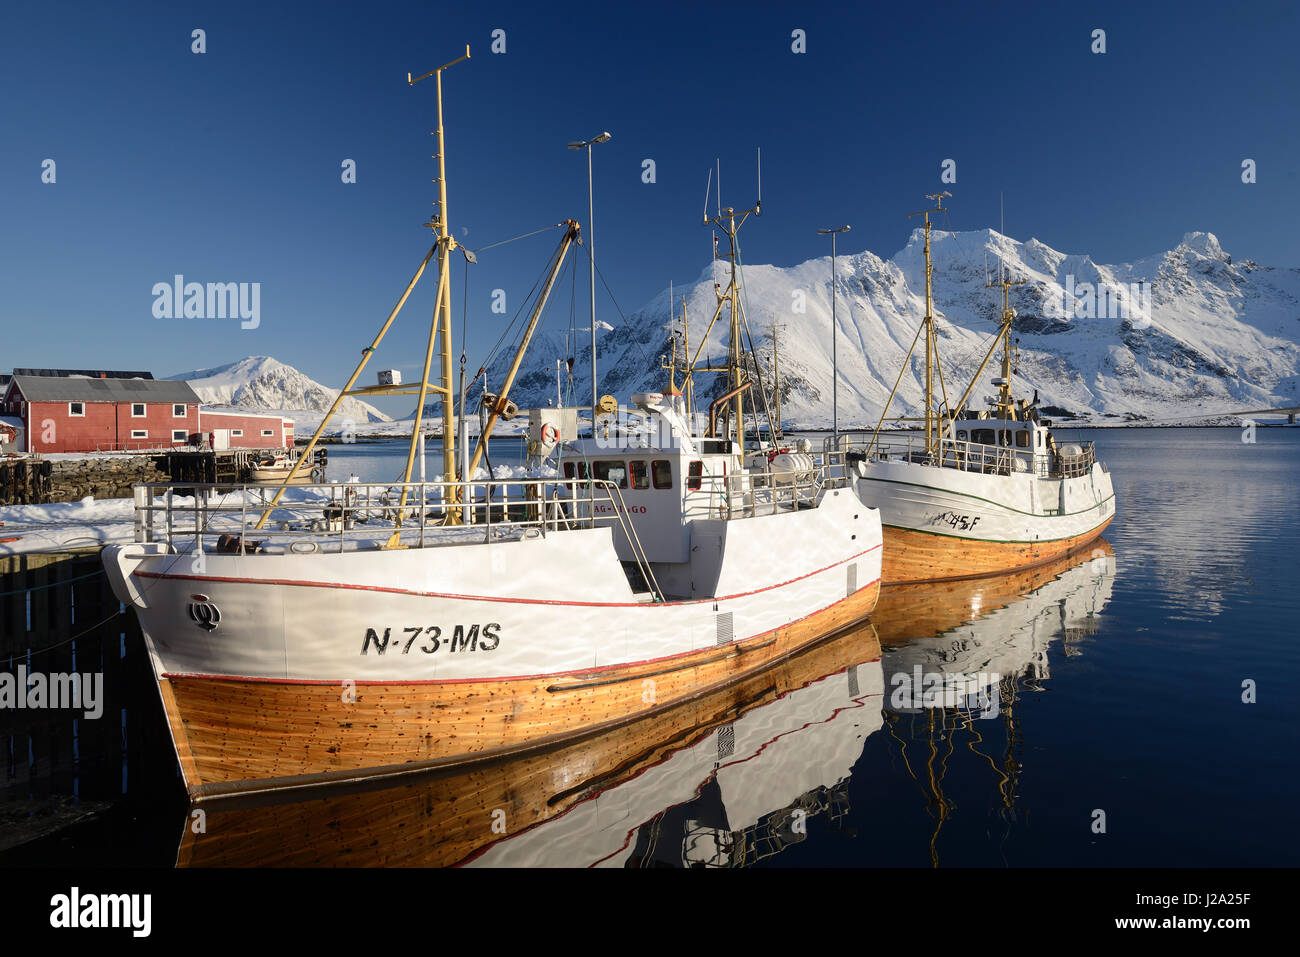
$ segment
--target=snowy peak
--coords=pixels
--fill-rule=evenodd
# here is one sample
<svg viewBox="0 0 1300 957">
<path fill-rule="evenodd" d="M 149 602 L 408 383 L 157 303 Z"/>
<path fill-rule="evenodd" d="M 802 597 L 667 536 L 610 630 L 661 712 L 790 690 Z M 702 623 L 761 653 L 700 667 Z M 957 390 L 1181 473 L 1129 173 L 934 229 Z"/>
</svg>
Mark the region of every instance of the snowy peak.
<svg viewBox="0 0 1300 957">
<path fill-rule="evenodd" d="M 1027 396 L 1037 389 L 1049 415 L 1105 419 L 1172 418 L 1237 409 L 1295 405 L 1300 393 L 1300 270 L 1234 263 L 1211 232 L 1188 232 L 1178 246 L 1132 263 L 1101 264 L 1088 254 L 1061 252 L 1034 238 L 1023 243 L 992 229 L 959 231 L 932 229 L 933 290 L 940 352 L 948 390 L 964 391 L 989 348 L 1001 308 L 1001 290 L 986 288 L 1001 266 L 1014 285 L 1008 292 L 1019 350 L 1017 394 Z M 872 426 L 901 369 L 902 375 L 892 414 L 914 414 L 922 402 L 924 357 L 906 355 L 924 312 L 924 231 L 914 229 L 906 246 L 887 261 L 867 251 L 839 253 L 833 285 L 829 255 L 788 267 L 745 265 L 742 292 L 748 323 L 760 352 L 771 357 L 771 330 L 778 329 L 783 413 L 788 423 L 821 428 L 830 424 L 832 391 L 837 393 L 841 427 Z M 614 331 L 599 333 L 597 351 L 600 391 L 619 395 L 663 389 L 666 374 L 658 365 L 668 350 L 669 303 L 666 289 Z M 514 397 L 522 405 L 543 404 L 555 394 L 555 359 L 573 355 L 572 396 L 590 395 L 590 353 L 580 336 L 575 351 L 531 350 Z M 730 267 L 720 261 L 708 264 L 694 284 L 676 286 L 673 310 L 679 317 L 683 296 L 689 310 L 691 351 L 695 351 L 717 303 L 713 284 L 726 284 Z M 725 318 L 712 332 L 702 354 L 721 358 L 727 346 Z M 991 387 L 992 361 L 972 393 L 971 405 L 980 409 Z M 697 379 L 697 401 L 706 407 L 722 378 Z M 832 376 L 832 288 L 840 376 Z M 502 381 L 505 367 L 498 361 L 489 372 L 490 384 Z"/>
<path fill-rule="evenodd" d="M 1230 257 L 1224 253 L 1217 238 L 1212 232 L 1186 232 L 1178 249 L 1185 249 L 1204 257 L 1226 261 L 1230 261 Z"/>
<path fill-rule="evenodd" d="M 328 411 L 339 392 L 313 380 L 300 371 L 269 356 L 252 356 L 226 365 L 183 373 L 168 378 L 188 381 L 203 402 L 210 405 L 231 406 L 266 411 L 319 413 Z M 339 415 L 360 422 L 388 422 L 391 418 L 367 403 L 349 396 L 340 406 Z"/>
</svg>

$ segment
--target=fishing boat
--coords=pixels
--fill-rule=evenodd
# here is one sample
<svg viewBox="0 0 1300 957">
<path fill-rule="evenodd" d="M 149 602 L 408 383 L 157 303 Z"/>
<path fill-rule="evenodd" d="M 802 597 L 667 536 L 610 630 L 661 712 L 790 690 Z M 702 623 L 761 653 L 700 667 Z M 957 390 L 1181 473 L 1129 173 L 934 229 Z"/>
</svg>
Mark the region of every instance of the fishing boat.
<svg viewBox="0 0 1300 957">
<path fill-rule="evenodd" d="M 1115 516 L 1115 494 L 1109 472 L 1090 441 L 1057 442 L 1050 423 L 1039 414 L 1036 392 L 1033 401 L 1012 397 L 1019 351 L 1012 332 L 1016 313 L 1009 303 L 1009 290 L 1025 280 L 1011 281 L 999 270 L 999 281 L 988 286 L 1002 290 L 1002 309 L 996 334 L 963 395 L 950 404 L 936 342 L 930 250 L 931 214 L 943 212 L 945 192 L 928 196 L 937 205 L 914 215 L 924 215 L 925 315 L 874 432 L 842 434 L 828 441 L 855 463 L 863 503 L 883 512 L 885 548 L 882 580 L 887 584 L 960 578 L 999 573 L 1035 565 L 1082 549 L 1102 534 Z M 888 412 L 920 339 L 925 343 L 923 428 L 885 429 Z M 992 358 L 1000 348 L 1000 373 L 991 380 L 997 394 L 986 397 L 985 409 L 968 405 Z"/>
<path fill-rule="evenodd" d="M 562 434 L 548 421 L 530 435 L 532 447 L 563 446 L 571 471 L 501 478 L 478 469 L 498 419 L 511 408 L 510 391 L 567 253 L 582 237 L 576 221 L 560 222 L 561 235 L 502 384 L 482 396 L 488 412 L 472 457 L 453 425 L 451 253 L 459 247 L 448 225 L 441 72 L 467 59 L 467 55 L 410 82 L 437 77 L 438 199 L 430 226 L 438 238 L 275 496 L 236 487 L 199 486 L 185 499 L 169 486 L 137 486 L 135 543 L 107 548 L 103 558 L 115 591 L 138 615 L 188 794 L 194 801 L 385 779 L 559 747 L 665 711 L 674 705 L 755 674 L 870 612 L 880 591 L 880 514 L 862 503 L 855 476 L 836 477 L 825 467 L 786 473 L 772 460 L 746 462 L 739 398 L 749 386 L 740 364 L 729 362 L 735 414 L 696 435 L 671 375 L 666 391 L 632 397 L 655 427 L 636 445 Z M 418 395 L 415 420 L 403 475 L 395 483 L 291 486 L 345 396 Z M 433 256 L 438 258 L 438 293 L 420 382 L 356 384 Z M 434 481 L 423 481 L 422 418 L 430 393 L 442 399 L 443 473 Z M 749 211 L 722 210 L 714 224 L 733 237 Z M 734 304 L 729 318 L 735 343 L 740 320 Z M 443 374 L 429 381 L 436 357 Z"/>
<path fill-rule="evenodd" d="M 882 691 L 880 649 L 869 621 L 863 621 L 819 641 L 765 671 L 651 717 L 567 746 L 467 770 L 417 776 L 394 787 L 354 788 L 308 800 L 276 794 L 222 802 L 208 811 L 206 829 L 183 828 L 176 864 L 187 867 L 348 866 L 630 866 L 662 862 L 671 865 L 724 862 L 737 867 L 802 840 L 807 832 L 798 818 L 845 811 L 850 774 L 868 736 L 880 727 Z M 643 833 L 653 830 L 657 838 L 647 854 Z"/>
<path fill-rule="evenodd" d="M 259 456 L 248 465 L 248 481 L 254 483 L 284 484 L 288 479 L 291 473 L 295 473 L 294 462 L 288 454 L 281 452 Z M 298 469 L 290 484 L 304 485 L 313 483 L 317 478 L 310 473 L 304 474 Z"/>
</svg>

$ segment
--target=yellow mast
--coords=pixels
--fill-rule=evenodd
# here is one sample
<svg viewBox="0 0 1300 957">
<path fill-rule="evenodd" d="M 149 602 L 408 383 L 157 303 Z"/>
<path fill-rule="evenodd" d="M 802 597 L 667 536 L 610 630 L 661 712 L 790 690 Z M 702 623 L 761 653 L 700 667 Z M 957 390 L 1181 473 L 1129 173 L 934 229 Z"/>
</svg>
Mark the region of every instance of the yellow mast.
<svg viewBox="0 0 1300 957">
<path fill-rule="evenodd" d="M 1001 274 L 998 282 L 986 284 L 986 288 L 1001 287 L 1003 296 L 1003 308 L 1000 320 L 999 337 L 1003 343 L 1000 380 L 997 407 L 1000 419 L 1016 420 L 1015 402 L 1011 394 L 1011 380 L 1018 357 L 1018 350 L 1011 337 L 1013 323 L 1016 313 L 1009 305 L 1009 287 L 1023 284 L 1028 280 L 1009 281 Z"/>
<path fill-rule="evenodd" d="M 439 196 L 433 221 L 423 224 L 435 230 L 437 239 L 370 345 L 364 348 L 358 365 L 322 420 L 310 441 L 256 523 L 255 528 L 262 529 L 276 505 L 310 456 L 346 396 L 402 395 L 418 394 L 419 402 L 402 482 L 409 482 L 420 439 L 424 407 L 429 391 L 443 396 L 444 473 L 449 479 L 455 476 L 455 443 L 452 406 L 451 311 L 449 258 L 457 244 L 448 229 L 446 217 L 446 188 L 441 71 L 471 58 L 468 44 L 463 56 L 417 78 L 408 73 L 408 86 L 431 76 L 436 76 L 438 125 L 434 135 L 438 137 Z M 358 378 L 396 319 L 435 252 L 438 256 L 439 284 L 422 377 L 418 390 L 409 385 L 383 385 L 355 387 Z M 442 385 L 433 385 L 428 381 L 434 352 L 440 345 Z M 395 532 L 387 545 L 397 547 L 399 534 Z M 400 504 L 405 507 L 408 491 L 403 487 Z M 454 490 L 449 498 L 458 501 Z M 399 509 L 398 524 L 402 513 Z"/>
<path fill-rule="evenodd" d="M 924 408 L 926 451 L 931 453 L 936 450 L 940 434 L 939 415 L 934 399 L 934 372 L 938 363 L 937 346 L 934 330 L 932 287 L 932 270 L 930 236 L 931 228 L 930 213 L 943 212 L 942 199 L 952 195 L 947 190 L 934 194 L 927 194 L 927 198 L 937 203 L 934 208 L 909 214 L 909 218 L 921 214 L 924 218 L 925 294 L 925 315 L 923 321 L 923 331 L 925 339 Z"/>
<path fill-rule="evenodd" d="M 415 79 L 408 72 L 408 84 L 412 86 L 431 75 L 435 77 L 437 113 L 437 130 L 438 195 L 432 220 L 425 224 L 437 234 L 439 269 L 438 295 L 430 330 L 413 431 L 402 482 L 410 482 L 422 424 L 425 403 L 429 390 L 442 394 L 444 475 L 449 480 L 456 475 L 456 458 L 452 392 L 452 363 L 450 265 L 450 254 L 457 244 L 449 229 L 448 221 L 444 126 L 441 74 L 443 70 L 469 59 L 470 51 L 467 44 L 465 55 Z M 440 351 L 442 383 L 440 387 L 431 385 L 428 380 L 435 350 Z M 401 504 L 405 506 L 406 492 L 404 488 Z"/>
</svg>

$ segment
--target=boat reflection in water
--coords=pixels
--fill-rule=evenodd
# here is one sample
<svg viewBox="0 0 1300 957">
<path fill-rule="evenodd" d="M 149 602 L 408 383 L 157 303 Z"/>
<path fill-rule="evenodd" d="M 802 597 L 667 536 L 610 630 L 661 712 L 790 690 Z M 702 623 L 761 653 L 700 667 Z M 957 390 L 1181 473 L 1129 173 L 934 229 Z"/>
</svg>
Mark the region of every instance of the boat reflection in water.
<svg viewBox="0 0 1300 957">
<path fill-rule="evenodd" d="M 882 683 L 879 645 L 871 623 L 864 621 L 833 634 L 755 676 L 660 714 L 561 748 L 419 777 L 397 788 L 339 791 L 297 803 L 277 802 L 273 793 L 259 798 L 229 798 L 190 814 L 177 857 L 180 866 L 454 865 L 468 863 L 507 866 L 580 866 L 635 864 L 638 828 L 662 815 L 664 807 L 687 804 L 712 788 L 725 790 L 732 824 L 755 822 L 807 792 L 845 781 L 867 735 L 880 728 Z M 730 828 L 700 820 L 693 834 L 699 854 L 711 841 L 720 848 L 707 852 L 716 858 Z"/>
<path fill-rule="evenodd" d="M 1102 538 L 1085 550 L 1034 568 L 1002 576 L 950 582 L 887 586 L 872 617 L 882 643 L 885 690 L 885 725 L 891 760 L 915 781 L 934 823 L 928 846 L 931 864 L 939 866 L 938 837 L 957 805 L 943 790 L 953 755 L 971 752 L 987 763 L 996 794 L 997 814 L 1009 824 L 1016 820 L 1022 731 L 1016 711 L 1021 694 L 1043 690 L 1042 682 L 1050 677 L 1049 644 L 1061 641 L 1055 652 L 1069 657 L 1081 654 L 1081 643 L 1097 632 L 1097 617 L 1110 600 L 1116 568 L 1112 547 Z"/>
<path fill-rule="evenodd" d="M 396 788 L 326 792 L 311 801 L 233 798 L 206 807 L 202 830 L 188 820 L 177 860 L 183 866 L 419 865 L 536 866 L 745 866 L 808 839 L 810 817 L 840 828 L 850 825 L 849 780 L 869 737 L 880 731 L 895 764 L 913 777 L 935 822 L 929 852 L 955 805 L 942 793 L 946 761 L 965 734 L 975 752 L 986 755 L 998 806 L 1014 810 L 1017 786 L 1018 696 L 1048 677 L 1048 644 L 1061 639 L 1065 655 L 1075 654 L 1108 600 L 1115 568 L 1111 547 L 1101 540 L 1089 550 L 1040 567 L 994 578 L 886 587 L 871 621 L 849 627 L 749 679 L 639 722 L 556 749 L 413 778 Z M 1005 748 L 984 751 L 1005 733 Z"/>
</svg>

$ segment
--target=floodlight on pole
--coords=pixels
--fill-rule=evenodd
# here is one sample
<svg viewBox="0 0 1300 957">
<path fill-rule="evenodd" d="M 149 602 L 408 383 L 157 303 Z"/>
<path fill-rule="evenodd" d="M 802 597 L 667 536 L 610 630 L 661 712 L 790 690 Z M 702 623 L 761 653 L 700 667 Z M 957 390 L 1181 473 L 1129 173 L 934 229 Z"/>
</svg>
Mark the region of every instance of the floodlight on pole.
<svg viewBox="0 0 1300 957">
<path fill-rule="evenodd" d="M 605 143 L 612 139 L 612 134 L 606 131 L 588 140 L 569 142 L 568 149 L 575 150 L 586 149 L 588 161 L 588 186 L 589 208 L 587 239 L 590 268 L 591 327 L 591 362 L 592 396 L 591 408 L 592 422 L 592 435 L 595 436 L 595 421 L 598 396 L 596 370 L 596 317 L 595 294 L 594 233 L 594 208 L 592 186 L 592 170 L 591 145 L 598 143 Z"/>
<path fill-rule="evenodd" d="M 835 446 L 838 450 L 838 378 L 837 345 L 836 292 L 836 238 L 837 234 L 851 230 L 851 225 L 846 225 L 836 228 L 817 229 L 820 235 L 831 235 L 832 241 L 832 270 L 831 281 L 832 303 L 832 345 L 833 379 L 832 393 L 833 399 L 833 433 Z"/>
</svg>

